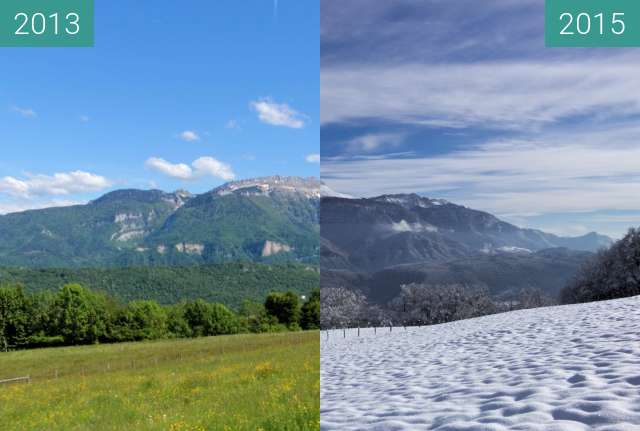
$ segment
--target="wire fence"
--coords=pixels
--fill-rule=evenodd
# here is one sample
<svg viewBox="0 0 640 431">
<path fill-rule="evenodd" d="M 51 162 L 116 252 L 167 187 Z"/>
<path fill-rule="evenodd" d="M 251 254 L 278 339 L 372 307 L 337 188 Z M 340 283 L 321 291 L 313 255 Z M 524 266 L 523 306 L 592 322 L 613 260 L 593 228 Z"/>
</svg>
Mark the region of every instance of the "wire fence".
<svg viewBox="0 0 640 431">
<path fill-rule="evenodd" d="M 328 341 L 336 338 L 341 339 L 345 339 L 348 337 L 358 337 L 368 335 L 374 335 L 390 333 L 401 331 L 405 331 L 411 328 L 420 328 L 424 326 L 430 326 L 420 323 L 416 323 L 418 324 L 395 326 L 392 324 L 381 326 L 369 326 L 349 327 L 325 329 L 322 330 L 321 339 Z"/>
<path fill-rule="evenodd" d="M 86 355 L 79 359 L 74 358 L 72 354 L 69 355 L 69 361 L 55 366 L 33 366 L 25 367 L 22 371 L 29 374 L 25 377 L 0 376 L 0 387 L 5 384 L 20 383 L 27 383 L 60 379 L 65 378 L 89 377 L 93 375 L 112 373 L 134 370 L 141 370 L 168 365 L 199 361 L 215 362 L 228 355 L 249 354 L 262 351 L 266 348 L 278 349 L 292 347 L 310 342 L 309 334 L 304 332 L 264 334 L 258 339 L 247 340 L 243 335 L 224 337 L 211 337 L 199 339 L 186 339 L 174 340 L 169 351 L 165 346 L 159 347 L 152 342 L 144 343 L 128 343 L 96 346 L 101 347 L 114 348 L 104 360 L 96 361 L 94 355 Z M 147 354 L 143 349 L 144 345 L 148 346 L 150 350 Z M 201 347 L 193 345 L 201 343 Z M 101 353 L 96 351 L 96 356 Z"/>
</svg>

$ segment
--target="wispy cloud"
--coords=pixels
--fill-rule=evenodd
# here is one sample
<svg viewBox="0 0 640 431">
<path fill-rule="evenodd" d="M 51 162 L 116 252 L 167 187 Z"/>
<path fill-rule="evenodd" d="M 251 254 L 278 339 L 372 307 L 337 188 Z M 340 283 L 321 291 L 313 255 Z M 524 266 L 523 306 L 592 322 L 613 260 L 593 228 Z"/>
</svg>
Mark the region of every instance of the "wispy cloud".
<svg viewBox="0 0 640 431">
<path fill-rule="evenodd" d="M 25 118 L 37 118 L 38 115 L 37 115 L 36 111 L 30 108 L 23 108 L 16 106 L 12 106 L 10 110 L 14 112 Z"/>
<path fill-rule="evenodd" d="M 241 130 L 241 127 L 237 120 L 231 119 L 230 120 L 229 119 L 225 125 L 226 130 L 227 129 L 236 130 Z"/>
<path fill-rule="evenodd" d="M 359 153 L 364 152 L 366 153 L 384 148 L 388 149 L 398 145 L 405 139 L 405 134 L 399 133 L 368 133 L 349 140 L 346 144 L 347 150 Z"/>
<path fill-rule="evenodd" d="M 257 113 L 261 122 L 272 125 L 297 129 L 303 128 L 305 125 L 307 120 L 307 116 L 298 112 L 285 103 L 277 103 L 269 98 L 264 98 L 250 103 L 251 108 Z"/>
<path fill-rule="evenodd" d="M 87 172 L 81 171 L 74 171 L 63 173 L 56 173 L 52 175 L 34 174 L 26 174 L 24 178 L 20 179 L 9 176 L 0 179 L 0 194 L 5 194 L 16 197 L 25 198 L 30 198 L 34 196 L 51 195 L 67 195 L 77 193 L 93 192 L 103 190 L 111 186 L 112 182 L 108 179 L 102 176 Z"/>
<path fill-rule="evenodd" d="M 195 180 L 209 176 L 218 178 L 229 181 L 234 179 L 235 175 L 230 165 L 224 163 L 212 157 L 201 157 L 193 161 L 190 165 L 183 163 L 171 163 L 161 158 L 153 157 L 148 159 L 145 163 L 147 167 L 170 177 L 181 180 Z"/>
<path fill-rule="evenodd" d="M 322 123 L 344 123 L 356 119 L 377 118 L 411 125 L 432 124 L 435 120 L 451 127 L 490 127 L 514 129 L 530 129 L 578 116 L 598 116 L 599 120 L 640 114 L 640 99 L 636 96 L 640 91 L 640 60 L 624 55 L 604 65 L 601 60 L 590 59 L 582 61 L 545 63 L 531 62 L 488 63 L 470 64 L 365 66 L 328 68 L 322 71 L 321 82 Z"/>
<path fill-rule="evenodd" d="M 640 126 L 614 127 L 615 132 L 586 130 L 581 133 L 547 133 L 536 138 L 493 141 L 437 156 L 417 158 L 375 157 L 325 159 L 321 167 L 323 179 L 336 188 L 355 195 L 365 196 L 403 191 L 421 193 L 437 197 L 445 197 L 478 208 L 501 214 L 522 215 L 556 212 L 574 212 L 610 209 L 640 209 L 640 204 L 630 197 L 640 192 L 640 175 L 637 162 L 640 158 L 640 148 L 635 141 L 640 134 Z"/>
</svg>

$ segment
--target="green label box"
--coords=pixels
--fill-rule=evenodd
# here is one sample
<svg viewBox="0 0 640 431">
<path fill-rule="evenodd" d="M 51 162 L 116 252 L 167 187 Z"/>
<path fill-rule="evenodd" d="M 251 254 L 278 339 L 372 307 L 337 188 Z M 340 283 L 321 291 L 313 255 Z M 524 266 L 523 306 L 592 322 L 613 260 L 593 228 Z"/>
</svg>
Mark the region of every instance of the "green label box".
<svg viewBox="0 0 640 431">
<path fill-rule="evenodd" d="M 545 41 L 547 47 L 635 47 L 640 46 L 640 0 L 546 0 L 545 7 Z"/>
<path fill-rule="evenodd" d="M 0 0 L 0 46 L 5 47 L 91 47 L 94 43 L 94 0 Z"/>
</svg>

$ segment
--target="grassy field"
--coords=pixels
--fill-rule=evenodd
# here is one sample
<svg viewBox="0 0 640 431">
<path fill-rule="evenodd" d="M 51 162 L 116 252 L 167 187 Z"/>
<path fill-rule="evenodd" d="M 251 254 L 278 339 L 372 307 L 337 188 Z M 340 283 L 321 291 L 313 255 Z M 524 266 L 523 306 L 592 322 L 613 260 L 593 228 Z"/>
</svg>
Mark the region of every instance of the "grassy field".
<svg viewBox="0 0 640 431">
<path fill-rule="evenodd" d="M 47 349 L 0 353 L 0 379 L 31 375 L 31 383 L 0 385 L 0 429 L 5 430 L 166 430 L 170 431 L 187 430 L 319 430 L 319 335 L 317 331 L 298 333 L 224 336 L 208 338 Z"/>
</svg>

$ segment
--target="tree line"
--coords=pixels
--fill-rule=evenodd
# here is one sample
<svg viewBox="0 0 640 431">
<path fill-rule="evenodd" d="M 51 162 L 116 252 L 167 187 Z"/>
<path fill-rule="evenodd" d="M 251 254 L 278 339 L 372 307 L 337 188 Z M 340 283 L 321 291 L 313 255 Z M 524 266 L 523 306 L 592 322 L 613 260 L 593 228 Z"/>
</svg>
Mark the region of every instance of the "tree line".
<svg viewBox="0 0 640 431">
<path fill-rule="evenodd" d="M 106 294 L 88 289 L 78 284 L 68 284 L 56 292 L 27 293 L 22 285 L 10 285 L 0 286 L 0 350 L 54 346 L 125 342 L 169 338 L 181 338 L 246 333 L 278 332 L 317 329 L 320 324 L 320 292 L 316 289 L 305 302 L 294 292 L 274 292 L 268 295 L 264 303 L 246 301 L 238 311 L 231 310 L 223 304 L 207 302 L 200 299 L 164 306 L 152 300 L 139 300 L 123 303 Z"/>
<path fill-rule="evenodd" d="M 640 295 L 640 229 L 631 228 L 625 236 L 607 249 L 600 250 L 593 258 L 586 262 L 578 273 L 561 292 L 560 299 L 561 303 L 580 303 L 620 298 Z"/>
<path fill-rule="evenodd" d="M 519 309 L 530 308 L 552 305 L 554 301 L 537 289 L 522 289 L 517 298 L 511 301 L 498 301 L 492 298 L 487 288 L 481 285 L 411 283 L 401 286 L 399 295 L 383 307 L 369 303 L 365 295 L 360 292 L 343 288 L 327 288 L 321 289 L 322 306 L 321 329 L 399 325 L 412 326 L 438 324 Z"/>
</svg>

